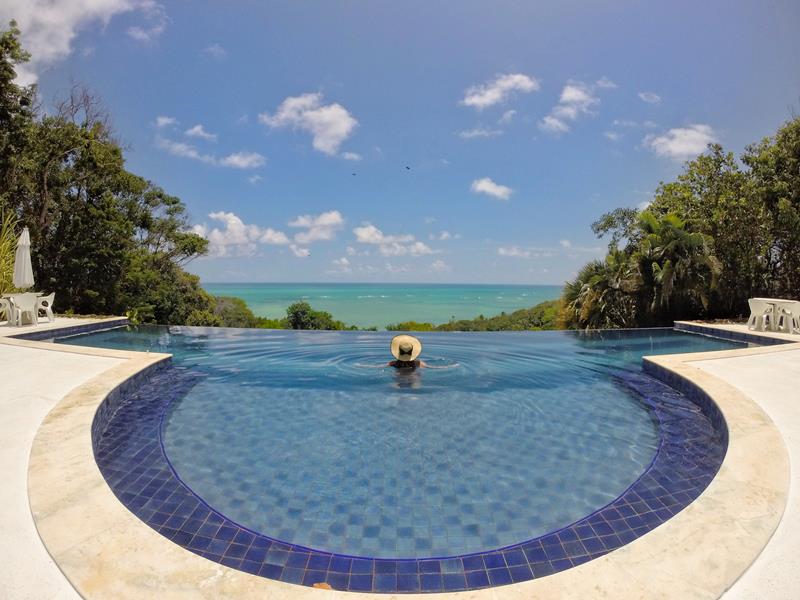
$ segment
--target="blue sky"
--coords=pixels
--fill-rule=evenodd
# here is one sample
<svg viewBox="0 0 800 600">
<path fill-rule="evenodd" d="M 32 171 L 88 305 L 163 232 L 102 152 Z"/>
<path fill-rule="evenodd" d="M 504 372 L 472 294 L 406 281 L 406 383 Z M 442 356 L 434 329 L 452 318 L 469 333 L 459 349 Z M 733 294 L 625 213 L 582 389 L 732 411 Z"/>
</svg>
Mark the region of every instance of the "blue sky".
<svg viewBox="0 0 800 600">
<path fill-rule="evenodd" d="M 212 254 L 189 266 L 206 281 L 361 281 L 561 283 L 605 248 L 590 232 L 590 223 L 607 209 L 645 204 L 658 183 L 679 174 L 682 161 L 697 155 L 711 139 L 738 153 L 749 143 L 772 133 L 800 103 L 800 4 L 792 1 L 762 2 L 310 2 L 99 0 L 1 0 L 0 18 L 17 18 L 34 59 L 19 79 L 38 82 L 45 103 L 68 89 L 71 81 L 85 83 L 105 99 L 120 139 L 129 145 L 128 168 L 185 200 L 197 231 L 211 239 Z"/>
</svg>

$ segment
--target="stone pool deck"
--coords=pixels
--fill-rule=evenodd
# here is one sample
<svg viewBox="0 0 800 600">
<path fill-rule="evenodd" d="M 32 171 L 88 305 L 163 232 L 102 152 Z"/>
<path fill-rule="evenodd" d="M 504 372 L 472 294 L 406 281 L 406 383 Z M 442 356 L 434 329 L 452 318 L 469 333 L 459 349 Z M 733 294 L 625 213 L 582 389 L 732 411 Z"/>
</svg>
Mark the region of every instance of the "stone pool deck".
<svg viewBox="0 0 800 600">
<path fill-rule="evenodd" d="M 133 517 L 107 489 L 92 459 L 87 426 L 99 401 L 119 383 L 166 358 L 162 355 L 53 346 L 43 343 L 0 338 L 0 433 L 4 442 L 0 455 L 6 468 L 6 485 L 0 487 L 0 589 L 4 598 L 75 598 L 79 596 L 47 553 L 51 552 L 85 598 L 231 598 L 235 597 L 353 599 L 362 595 L 304 588 L 248 575 L 199 558 L 166 540 Z M 715 598 L 733 583 L 724 598 L 794 598 L 800 585 L 800 561 L 792 552 L 800 540 L 800 510 L 797 487 L 800 476 L 800 344 L 658 358 L 662 366 L 691 376 L 723 406 L 731 429 L 731 448 L 719 477 L 692 505 L 664 525 L 616 552 L 553 576 L 513 585 L 448 595 L 459 599 L 586 598 Z M 77 319 L 64 319 L 65 323 L 46 324 L 53 329 L 77 325 Z M 747 333 L 742 326 L 715 326 L 730 332 Z M 30 514 L 32 509 L 48 550 L 42 544 Z M 749 564 L 769 539 L 769 544 L 748 569 Z M 747 459 L 760 455 L 762 463 Z"/>
</svg>

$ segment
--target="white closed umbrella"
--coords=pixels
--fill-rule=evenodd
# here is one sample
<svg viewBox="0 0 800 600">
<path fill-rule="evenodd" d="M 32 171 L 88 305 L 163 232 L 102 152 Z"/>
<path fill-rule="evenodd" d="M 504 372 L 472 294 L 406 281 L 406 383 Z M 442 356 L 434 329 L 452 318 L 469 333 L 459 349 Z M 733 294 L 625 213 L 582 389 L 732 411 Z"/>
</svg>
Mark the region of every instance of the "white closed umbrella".
<svg viewBox="0 0 800 600">
<path fill-rule="evenodd" d="M 34 281 L 30 251 L 30 237 L 28 228 L 25 227 L 17 243 L 15 258 L 13 277 L 13 285 L 19 289 L 26 289 L 34 286 Z"/>
</svg>

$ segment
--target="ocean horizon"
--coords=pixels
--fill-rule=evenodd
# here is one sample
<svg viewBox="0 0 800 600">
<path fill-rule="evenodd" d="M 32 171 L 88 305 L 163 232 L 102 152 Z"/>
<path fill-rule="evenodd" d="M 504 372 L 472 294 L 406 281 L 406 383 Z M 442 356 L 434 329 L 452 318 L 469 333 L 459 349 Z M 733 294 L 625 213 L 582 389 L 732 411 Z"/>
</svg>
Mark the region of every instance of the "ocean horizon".
<svg viewBox="0 0 800 600">
<path fill-rule="evenodd" d="M 223 283 L 203 282 L 202 287 L 212 295 L 237 297 L 245 301 L 255 315 L 268 318 L 283 318 L 289 304 L 299 301 L 309 302 L 314 309 L 330 312 L 333 317 L 350 325 L 383 329 L 389 324 L 406 321 L 426 322 L 439 324 L 454 320 L 474 318 L 482 314 L 487 317 L 531 307 L 541 302 L 558 299 L 563 286 L 553 285 L 501 284 L 420 284 L 398 283 Z"/>
</svg>

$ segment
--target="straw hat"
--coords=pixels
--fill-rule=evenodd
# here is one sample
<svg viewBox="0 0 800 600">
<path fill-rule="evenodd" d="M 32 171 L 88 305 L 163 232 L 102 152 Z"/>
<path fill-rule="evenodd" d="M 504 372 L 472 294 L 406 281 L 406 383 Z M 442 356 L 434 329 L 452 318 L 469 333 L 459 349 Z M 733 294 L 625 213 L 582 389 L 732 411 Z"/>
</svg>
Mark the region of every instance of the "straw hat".
<svg viewBox="0 0 800 600">
<path fill-rule="evenodd" d="M 405 362 L 415 361 L 422 351 L 422 344 L 419 339 L 413 336 L 403 334 L 395 336 L 392 340 L 390 346 L 391 352 L 395 359 Z"/>
</svg>

